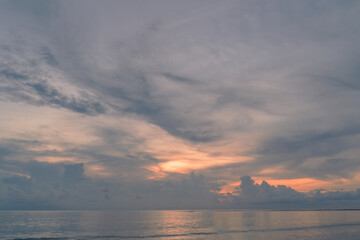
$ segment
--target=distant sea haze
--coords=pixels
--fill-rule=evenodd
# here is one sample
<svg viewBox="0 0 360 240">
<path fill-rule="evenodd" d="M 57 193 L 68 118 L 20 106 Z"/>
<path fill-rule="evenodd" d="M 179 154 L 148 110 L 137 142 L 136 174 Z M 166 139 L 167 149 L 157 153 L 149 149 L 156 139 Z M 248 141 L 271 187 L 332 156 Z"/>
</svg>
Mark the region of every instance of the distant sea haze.
<svg viewBox="0 0 360 240">
<path fill-rule="evenodd" d="M 360 211 L 353 210 L 323 211 L 278 211 L 246 210 L 144 210 L 138 211 L 4 211 L 0 212 L 0 238 L 8 240 L 68 240 L 105 239 L 109 240 L 124 239 L 157 239 L 162 240 L 179 239 L 192 240 L 203 239 L 250 240 L 254 239 L 279 240 L 298 240 L 303 239 L 320 240 L 353 240 L 360 239 Z"/>
</svg>

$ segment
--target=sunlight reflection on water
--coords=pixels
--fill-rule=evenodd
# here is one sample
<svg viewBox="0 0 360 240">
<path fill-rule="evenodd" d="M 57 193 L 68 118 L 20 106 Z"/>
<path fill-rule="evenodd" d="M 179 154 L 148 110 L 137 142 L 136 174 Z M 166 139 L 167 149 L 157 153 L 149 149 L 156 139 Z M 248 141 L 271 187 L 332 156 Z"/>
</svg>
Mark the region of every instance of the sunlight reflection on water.
<svg viewBox="0 0 360 240">
<path fill-rule="evenodd" d="M 141 238 L 150 239 L 250 239 L 340 239 L 360 239 L 360 211 L 250 211 L 228 210 L 206 210 L 202 211 L 6 211 L 0 212 L 0 239 L 79 239 L 137 239 Z"/>
</svg>

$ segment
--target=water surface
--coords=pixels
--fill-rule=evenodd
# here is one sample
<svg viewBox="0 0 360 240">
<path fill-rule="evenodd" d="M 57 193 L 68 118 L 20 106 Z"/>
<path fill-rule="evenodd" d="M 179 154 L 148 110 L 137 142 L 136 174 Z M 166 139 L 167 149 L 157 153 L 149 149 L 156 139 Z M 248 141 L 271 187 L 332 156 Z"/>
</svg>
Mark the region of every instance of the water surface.
<svg viewBox="0 0 360 240">
<path fill-rule="evenodd" d="M 310 239 L 315 240 L 319 239 L 328 240 L 336 239 L 347 240 L 353 240 L 360 239 L 360 211 L 251 211 L 229 210 L 181 211 L 171 211 L 162 211 L 6 211 L 0 212 L 0 238 L 11 240 L 17 239 L 30 240 L 48 239 L 61 240 L 75 240 L 90 239 L 99 240 L 104 239 L 108 240 L 123 239 L 157 239 L 161 240 L 180 239 L 205 239 L 248 240 L 258 239 L 275 240 Z"/>
</svg>

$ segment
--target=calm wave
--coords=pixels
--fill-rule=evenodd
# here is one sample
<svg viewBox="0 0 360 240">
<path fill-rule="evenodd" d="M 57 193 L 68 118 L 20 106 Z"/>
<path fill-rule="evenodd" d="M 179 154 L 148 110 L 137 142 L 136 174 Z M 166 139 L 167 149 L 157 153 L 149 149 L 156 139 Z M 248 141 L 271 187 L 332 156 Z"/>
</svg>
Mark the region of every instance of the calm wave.
<svg viewBox="0 0 360 240">
<path fill-rule="evenodd" d="M 247 239 L 285 239 L 322 239 L 326 240 L 339 239 L 349 239 L 353 240 L 360 239 L 360 211 L 251 211 L 210 210 L 206 211 L 8 211 L 0 212 L 0 239 L 15 240 L 68 240 L 105 239 L 109 240 L 122 239 Z"/>
</svg>

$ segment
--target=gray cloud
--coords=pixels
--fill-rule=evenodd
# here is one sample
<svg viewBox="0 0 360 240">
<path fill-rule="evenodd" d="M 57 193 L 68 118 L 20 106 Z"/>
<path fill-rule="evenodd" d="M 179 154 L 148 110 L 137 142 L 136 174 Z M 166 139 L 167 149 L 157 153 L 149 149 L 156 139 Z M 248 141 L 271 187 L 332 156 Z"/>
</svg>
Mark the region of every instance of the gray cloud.
<svg viewBox="0 0 360 240">
<path fill-rule="evenodd" d="M 360 4 L 355 1 L 305 1 L 298 3 L 275 1 L 264 3 L 253 1 L 209 1 L 205 4 L 201 1 L 157 1 L 144 2 L 84 1 L 4 1 L 0 3 L 0 102 L 1 130 L 0 148 L 1 204 L 6 208 L 100 208 L 105 200 L 110 208 L 116 208 L 120 205 L 131 208 L 260 207 L 322 207 L 321 203 L 332 208 L 359 204 L 357 190 L 341 192 L 320 191 L 311 195 L 300 193 L 287 186 L 272 186 L 265 182 L 256 185 L 249 177 L 243 177 L 237 193 L 229 196 L 228 202 L 216 192 L 224 182 L 236 182 L 241 175 L 262 176 L 277 179 L 308 178 L 325 181 L 346 178 L 356 187 L 360 164 L 357 157 L 359 153 L 359 80 Z M 146 144 L 164 136 L 172 137 L 169 145 L 176 141 L 215 159 L 233 159 L 232 163 L 196 170 L 196 174 L 164 173 L 164 179 L 150 179 L 152 172 L 147 167 L 166 162 L 163 151 Z M 48 130 L 57 133 L 47 135 L 40 120 L 52 117 L 46 112 L 49 108 L 59 114 L 59 118 L 49 123 Z M 34 116 L 22 109 L 36 109 L 47 106 L 41 116 Z M 91 177 L 91 167 L 103 168 L 106 174 Z M 141 122 L 131 133 L 128 125 L 132 120 Z M 159 128 L 162 134 L 147 133 L 147 128 Z M 55 157 L 58 163 L 38 161 Z M 62 121 L 63 112 L 75 114 Z M 194 166 L 203 162 L 194 155 Z M 76 115 L 81 119 L 81 126 L 75 125 Z M 74 121 L 74 126 L 62 127 Z M 242 161 L 244 155 L 252 161 Z"/>
<path fill-rule="evenodd" d="M 230 195 L 231 202 L 230 206 L 241 208 L 281 209 L 345 209 L 358 208 L 360 204 L 360 200 L 359 189 L 355 191 L 330 191 L 322 193 L 321 191 L 316 191 L 315 194 L 304 194 L 284 185 L 273 186 L 264 181 L 260 184 L 255 183 L 251 177 L 247 176 L 244 176 L 239 179 L 241 179 L 241 183 L 239 187 L 239 196 Z"/>
<path fill-rule="evenodd" d="M 291 175 L 295 172 L 300 173 L 305 176 L 323 179 L 336 176 L 341 177 L 349 177 L 353 174 L 358 171 L 359 167 L 357 163 L 358 159 L 355 157 L 336 157 L 345 152 L 357 147 L 357 143 L 353 141 L 359 134 L 357 125 L 351 125 L 339 130 L 334 129 L 322 132 L 316 132 L 316 130 L 309 132 L 307 131 L 298 135 L 292 135 L 284 137 L 273 137 L 265 141 L 257 153 L 262 154 L 254 165 L 262 163 L 264 168 L 274 165 L 281 164 L 292 172 Z M 324 158 L 327 160 L 312 160 L 315 158 Z M 306 165 L 307 162 L 313 162 L 310 166 Z"/>
<path fill-rule="evenodd" d="M 14 72 L 8 69 L 6 69 L 0 72 L 0 74 L 4 77 L 5 77 L 9 79 L 14 79 L 27 80 L 28 78 L 27 76 L 19 73 Z"/>
<path fill-rule="evenodd" d="M 194 85 L 200 84 L 202 83 L 195 80 L 188 78 L 174 75 L 170 73 L 162 73 L 163 76 L 167 78 L 176 82 L 187 84 Z"/>
<path fill-rule="evenodd" d="M 145 182 L 134 179 L 129 179 L 123 178 L 122 183 L 115 184 L 108 181 L 97 179 L 93 179 L 87 176 L 84 169 L 85 164 L 81 163 L 72 164 L 60 163 L 45 163 L 34 161 L 27 162 L 15 161 L 11 161 L 14 170 L 23 175 L 11 175 L 7 177 L 2 177 L 0 185 L 1 187 L 0 208 L 5 209 L 9 208 L 14 209 L 112 209 L 179 209 L 202 208 L 212 208 L 220 206 L 218 196 L 214 191 L 219 191 L 219 185 L 207 181 L 203 175 L 191 173 L 191 174 L 166 180 L 150 181 Z M 39 204 L 34 204 L 34 202 L 43 203 L 43 207 L 39 208 Z"/>
<path fill-rule="evenodd" d="M 62 184 L 62 178 L 58 179 L 57 185 L 50 185 L 48 181 L 16 175 L 3 178 L 1 182 L 3 195 L 0 200 L 2 209 L 10 208 L 15 209 L 189 209 L 238 208 L 285 209 L 347 209 L 360 207 L 360 198 L 359 189 L 355 191 L 332 191 L 326 192 L 319 190 L 312 193 L 304 194 L 284 185 L 274 186 L 264 181 L 258 185 L 248 176 L 241 177 L 241 184 L 238 192 L 225 196 L 215 192 L 220 190 L 220 185 L 211 183 L 202 175 L 192 173 L 177 180 L 162 180 L 150 182 L 125 182 L 115 185 L 110 183 L 84 177 L 81 164 L 65 166 L 65 172 L 76 169 L 76 173 L 71 173 L 71 177 L 76 176 L 78 182 L 73 182 L 73 185 L 67 184 Z M 39 208 L 40 203 L 44 204 Z"/>
<path fill-rule="evenodd" d="M 12 100 L 23 101 L 30 104 L 39 105 L 46 105 L 68 109 L 72 111 L 84 114 L 91 115 L 105 114 L 106 108 L 104 104 L 98 101 L 92 99 L 90 95 L 85 92 L 81 92 L 81 96 L 79 97 L 69 96 L 60 92 L 58 89 L 52 86 L 46 81 L 26 81 L 31 78 L 25 75 L 14 72 L 7 70 L 0 72 L 8 79 L 12 82 L 6 87 L 1 87 L 0 90 L 6 97 L 7 94 L 7 100 Z M 17 80 L 21 80 L 23 81 L 13 82 Z"/>
<path fill-rule="evenodd" d="M 54 55 L 48 47 L 44 46 L 43 48 L 42 46 L 41 53 L 46 62 L 50 65 L 55 66 L 59 65 L 59 63 Z"/>
<path fill-rule="evenodd" d="M 79 163 L 77 164 L 65 165 L 65 170 L 63 174 L 63 178 L 64 182 L 71 184 L 75 184 L 77 182 L 85 179 L 84 169 L 84 165 L 83 163 Z"/>
<path fill-rule="evenodd" d="M 77 99 L 73 97 L 68 97 L 60 93 L 57 89 L 53 88 L 46 84 L 42 83 L 34 83 L 32 84 L 26 84 L 29 86 L 36 91 L 36 92 L 41 98 L 45 104 L 53 105 L 58 106 L 69 109 L 73 111 L 90 115 L 102 114 L 106 112 L 104 105 L 99 102 L 92 102 L 84 91 L 83 95 L 83 99 Z"/>
<path fill-rule="evenodd" d="M 273 186 L 264 181 L 260 184 L 255 183 L 252 178 L 248 176 L 244 176 L 240 178 L 241 180 L 241 184 L 239 187 L 240 193 L 239 197 L 235 196 L 233 200 L 240 208 L 243 203 L 245 208 L 250 206 L 257 207 L 261 206 L 270 207 L 273 205 L 277 207 L 282 204 L 284 208 L 288 207 L 288 204 L 298 203 L 302 203 L 306 200 L 306 196 L 289 187 L 283 185 Z"/>
<path fill-rule="evenodd" d="M 22 188 L 27 185 L 30 185 L 32 181 L 31 178 L 29 178 L 22 176 L 12 175 L 14 176 L 4 178 L 2 179 L 2 183 L 7 184 L 13 184 L 19 186 L 21 188 Z"/>
</svg>

